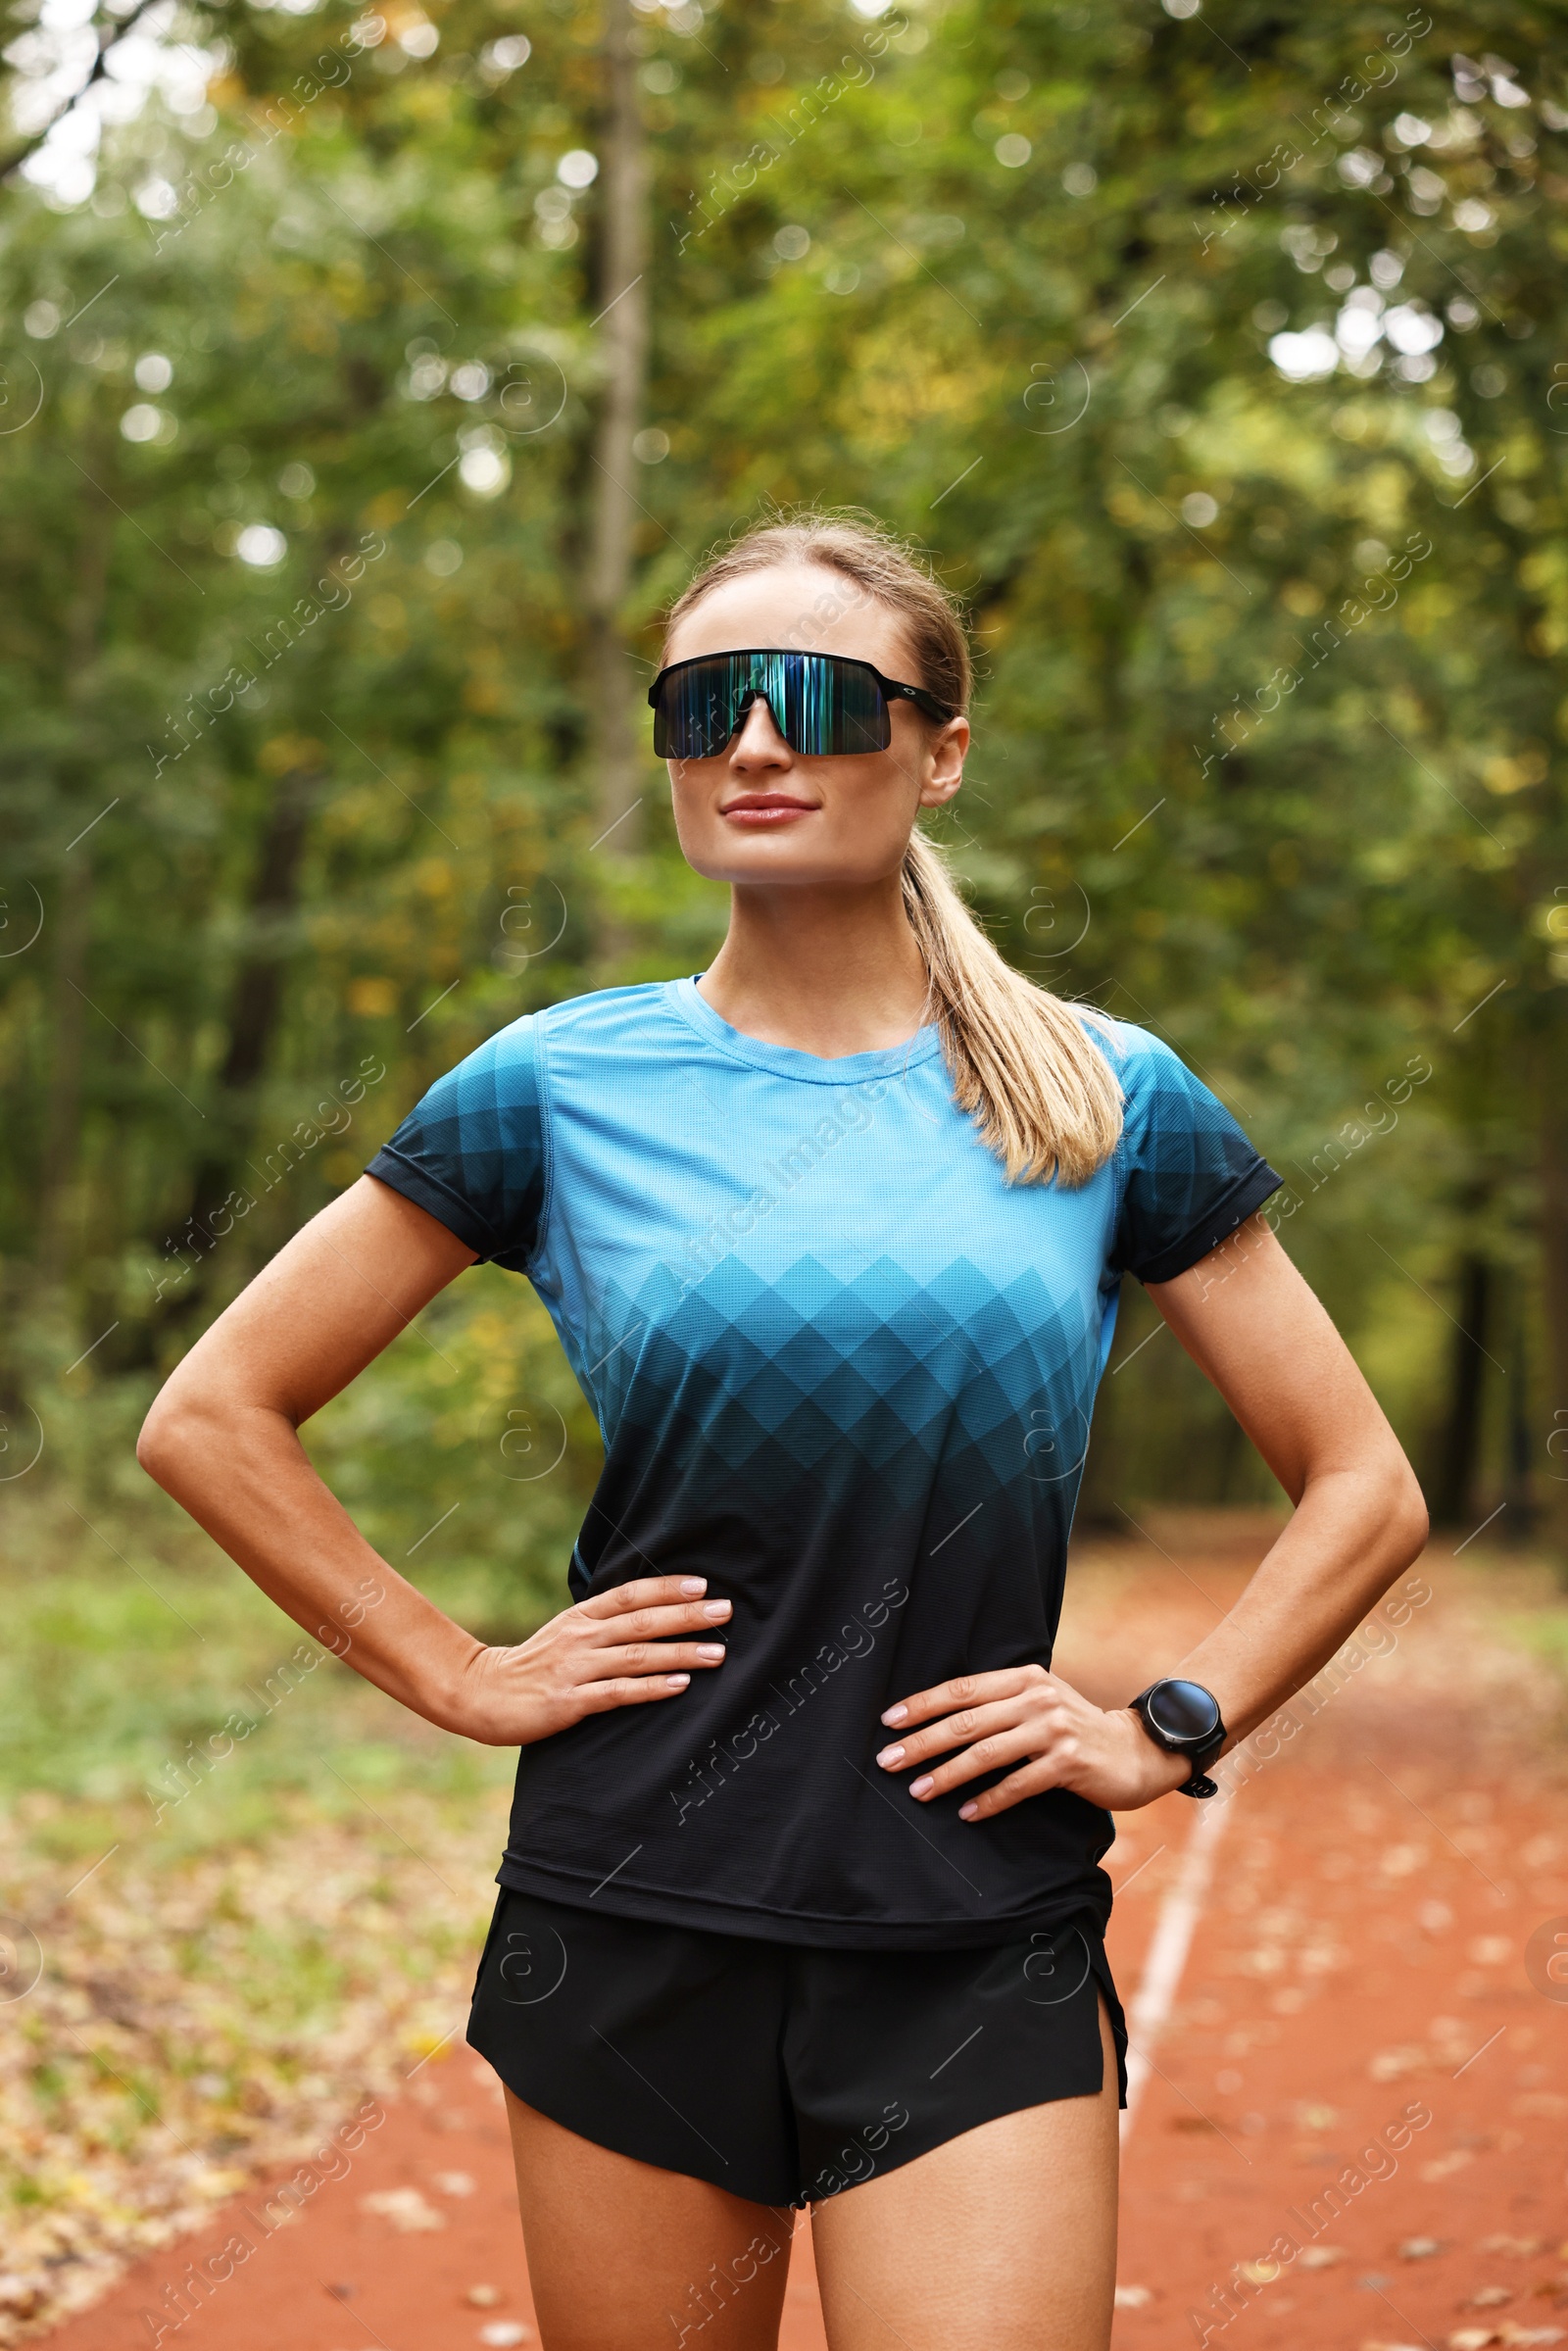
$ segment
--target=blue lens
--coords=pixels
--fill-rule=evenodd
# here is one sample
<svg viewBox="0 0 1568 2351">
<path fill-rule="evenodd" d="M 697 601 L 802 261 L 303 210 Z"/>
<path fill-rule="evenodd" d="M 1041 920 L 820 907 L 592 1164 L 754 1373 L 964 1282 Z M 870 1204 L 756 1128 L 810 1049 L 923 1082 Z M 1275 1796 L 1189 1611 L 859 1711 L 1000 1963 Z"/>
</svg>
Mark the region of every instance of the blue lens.
<svg viewBox="0 0 1568 2351">
<path fill-rule="evenodd" d="M 673 667 L 660 683 L 655 710 L 655 754 L 682 759 L 710 758 L 722 751 L 740 726 L 750 703 L 759 696 L 766 702 L 778 731 L 798 754 L 811 758 L 886 750 L 891 739 L 890 710 L 871 665 L 832 655 L 752 651 L 705 658 Z"/>
</svg>

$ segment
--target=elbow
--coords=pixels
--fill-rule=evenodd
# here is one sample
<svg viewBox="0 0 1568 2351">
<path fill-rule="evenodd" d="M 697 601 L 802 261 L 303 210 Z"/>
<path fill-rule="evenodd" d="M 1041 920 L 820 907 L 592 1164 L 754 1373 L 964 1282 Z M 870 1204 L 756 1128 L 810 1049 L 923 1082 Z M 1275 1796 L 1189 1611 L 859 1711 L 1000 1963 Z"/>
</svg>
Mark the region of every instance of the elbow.
<svg viewBox="0 0 1568 2351">
<path fill-rule="evenodd" d="M 164 1490 L 172 1492 L 182 1466 L 201 1438 L 201 1413 L 185 1401 L 172 1397 L 167 1388 L 153 1402 L 138 1437 L 135 1451 L 138 1464 Z"/>
<path fill-rule="evenodd" d="M 173 1426 L 176 1416 L 161 1398 L 155 1400 L 144 1421 L 136 1442 L 135 1456 L 139 1466 L 156 1483 L 166 1487 L 171 1469 L 174 1440 Z"/>
<path fill-rule="evenodd" d="M 1386 1520 L 1391 1545 L 1397 1551 L 1398 1566 L 1406 1566 L 1415 1560 L 1424 1548 L 1430 1533 L 1429 1513 L 1419 1482 L 1405 1457 L 1400 1452 L 1390 1474 Z"/>
</svg>

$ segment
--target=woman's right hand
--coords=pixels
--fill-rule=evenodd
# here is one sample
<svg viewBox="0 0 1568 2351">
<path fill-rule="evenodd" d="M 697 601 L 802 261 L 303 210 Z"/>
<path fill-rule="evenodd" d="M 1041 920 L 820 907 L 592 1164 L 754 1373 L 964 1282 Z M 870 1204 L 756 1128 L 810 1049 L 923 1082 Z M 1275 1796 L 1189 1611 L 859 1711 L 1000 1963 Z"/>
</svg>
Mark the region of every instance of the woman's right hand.
<svg viewBox="0 0 1568 2351">
<path fill-rule="evenodd" d="M 723 1663 L 725 1646 L 710 1637 L 732 1614 L 729 1600 L 706 1599 L 706 1579 L 670 1576 L 636 1580 L 567 1608 L 515 1647 L 477 1647 L 445 1726 L 482 1743 L 500 1746 L 529 1745 L 570 1726 L 590 1714 L 679 1695 L 693 1672 Z"/>
</svg>

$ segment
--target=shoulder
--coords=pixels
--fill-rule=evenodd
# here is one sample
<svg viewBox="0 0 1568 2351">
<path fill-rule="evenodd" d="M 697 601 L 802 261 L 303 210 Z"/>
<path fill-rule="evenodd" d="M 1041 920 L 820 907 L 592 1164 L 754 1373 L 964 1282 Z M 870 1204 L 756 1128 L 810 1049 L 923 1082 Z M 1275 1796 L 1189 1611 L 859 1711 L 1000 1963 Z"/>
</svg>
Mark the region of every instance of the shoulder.
<svg viewBox="0 0 1568 2351">
<path fill-rule="evenodd" d="M 582 1051 L 615 1050 L 640 1037 L 667 1016 L 666 983 L 655 981 L 603 989 L 564 999 L 530 1016 L 551 1048 L 561 1043 Z"/>
<path fill-rule="evenodd" d="M 535 1081 L 540 1063 L 559 1053 L 612 1056 L 656 1023 L 662 1006 L 662 984 L 653 983 L 596 991 L 561 1001 L 510 1022 L 481 1043 L 447 1074 L 454 1079 L 490 1080 L 499 1085 L 526 1086 Z"/>
<path fill-rule="evenodd" d="M 1173 1046 L 1145 1027 L 1093 1013 L 1088 1026 L 1107 1053 L 1122 1090 L 1124 1106 L 1123 1139 L 1118 1151 L 1139 1155 L 1157 1145 L 1157 1139 L 1230 1128 L 1234 1121 L 1204 1080 Z"/>
<path fill-rule="evenodd" d="M 1115 1019 L 1090 1005 L 1072 1005 L 1091 1040 L 1105 1053 L 1129 1102 L 1159 1090 L 1161 1086 L 1184 1088 L 1191 1080 L 1187 1066 L 1172 1047 L 1147 1028 Z"/>
</svg>

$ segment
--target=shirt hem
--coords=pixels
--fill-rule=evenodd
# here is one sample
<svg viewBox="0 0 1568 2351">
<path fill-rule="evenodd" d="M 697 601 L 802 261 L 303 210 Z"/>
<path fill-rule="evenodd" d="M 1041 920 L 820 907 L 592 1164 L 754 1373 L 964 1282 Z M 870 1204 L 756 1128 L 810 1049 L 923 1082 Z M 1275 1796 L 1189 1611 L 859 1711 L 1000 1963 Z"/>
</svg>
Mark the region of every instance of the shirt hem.
<svg viewBox="0 0 1568 2351">
<path fill-rule="evenodd" d="M 1172 1281 L 1198 1263 L 1229 1237 L 1231 1233 L 1284 1183 L 1284 1179 L 1260 1156 L 1254 1165 L 1235 1181 L 1185 1238 L 1143 1266 L 1127 1268 L 1144 1285 Z"/>
<path fill-rule="evenodd" d="M 499 1238 L 470 1205 L 438 1179 L 404 1156 L 390 1145 L 381 1146 L 364 1171 L 422 1208 L 477 1253 L 481 1261 L 489 1261 L 495 1253 Z"/>
<path fill-rule="evenodd" d="M 808 1947 L 877 1950 L 985 1947 L 1052 1929 L 1073 1916 L 1092 1913 L 1102 1935 L 1110 1914 L 1109 1884 L 1097 1869 L 1091 1881 L 1064 1887 L 1025 1909 L 984 1919 L 868 1920 L 768 1908 L 625 1884 L 617 1879 L 592 1881 L 589 1875 L 517 1860 L 509 1854 L 503 1860 L 494 1882 L 506 1889 L 624 1918 L 728 1935 Z"/>
</svg>

